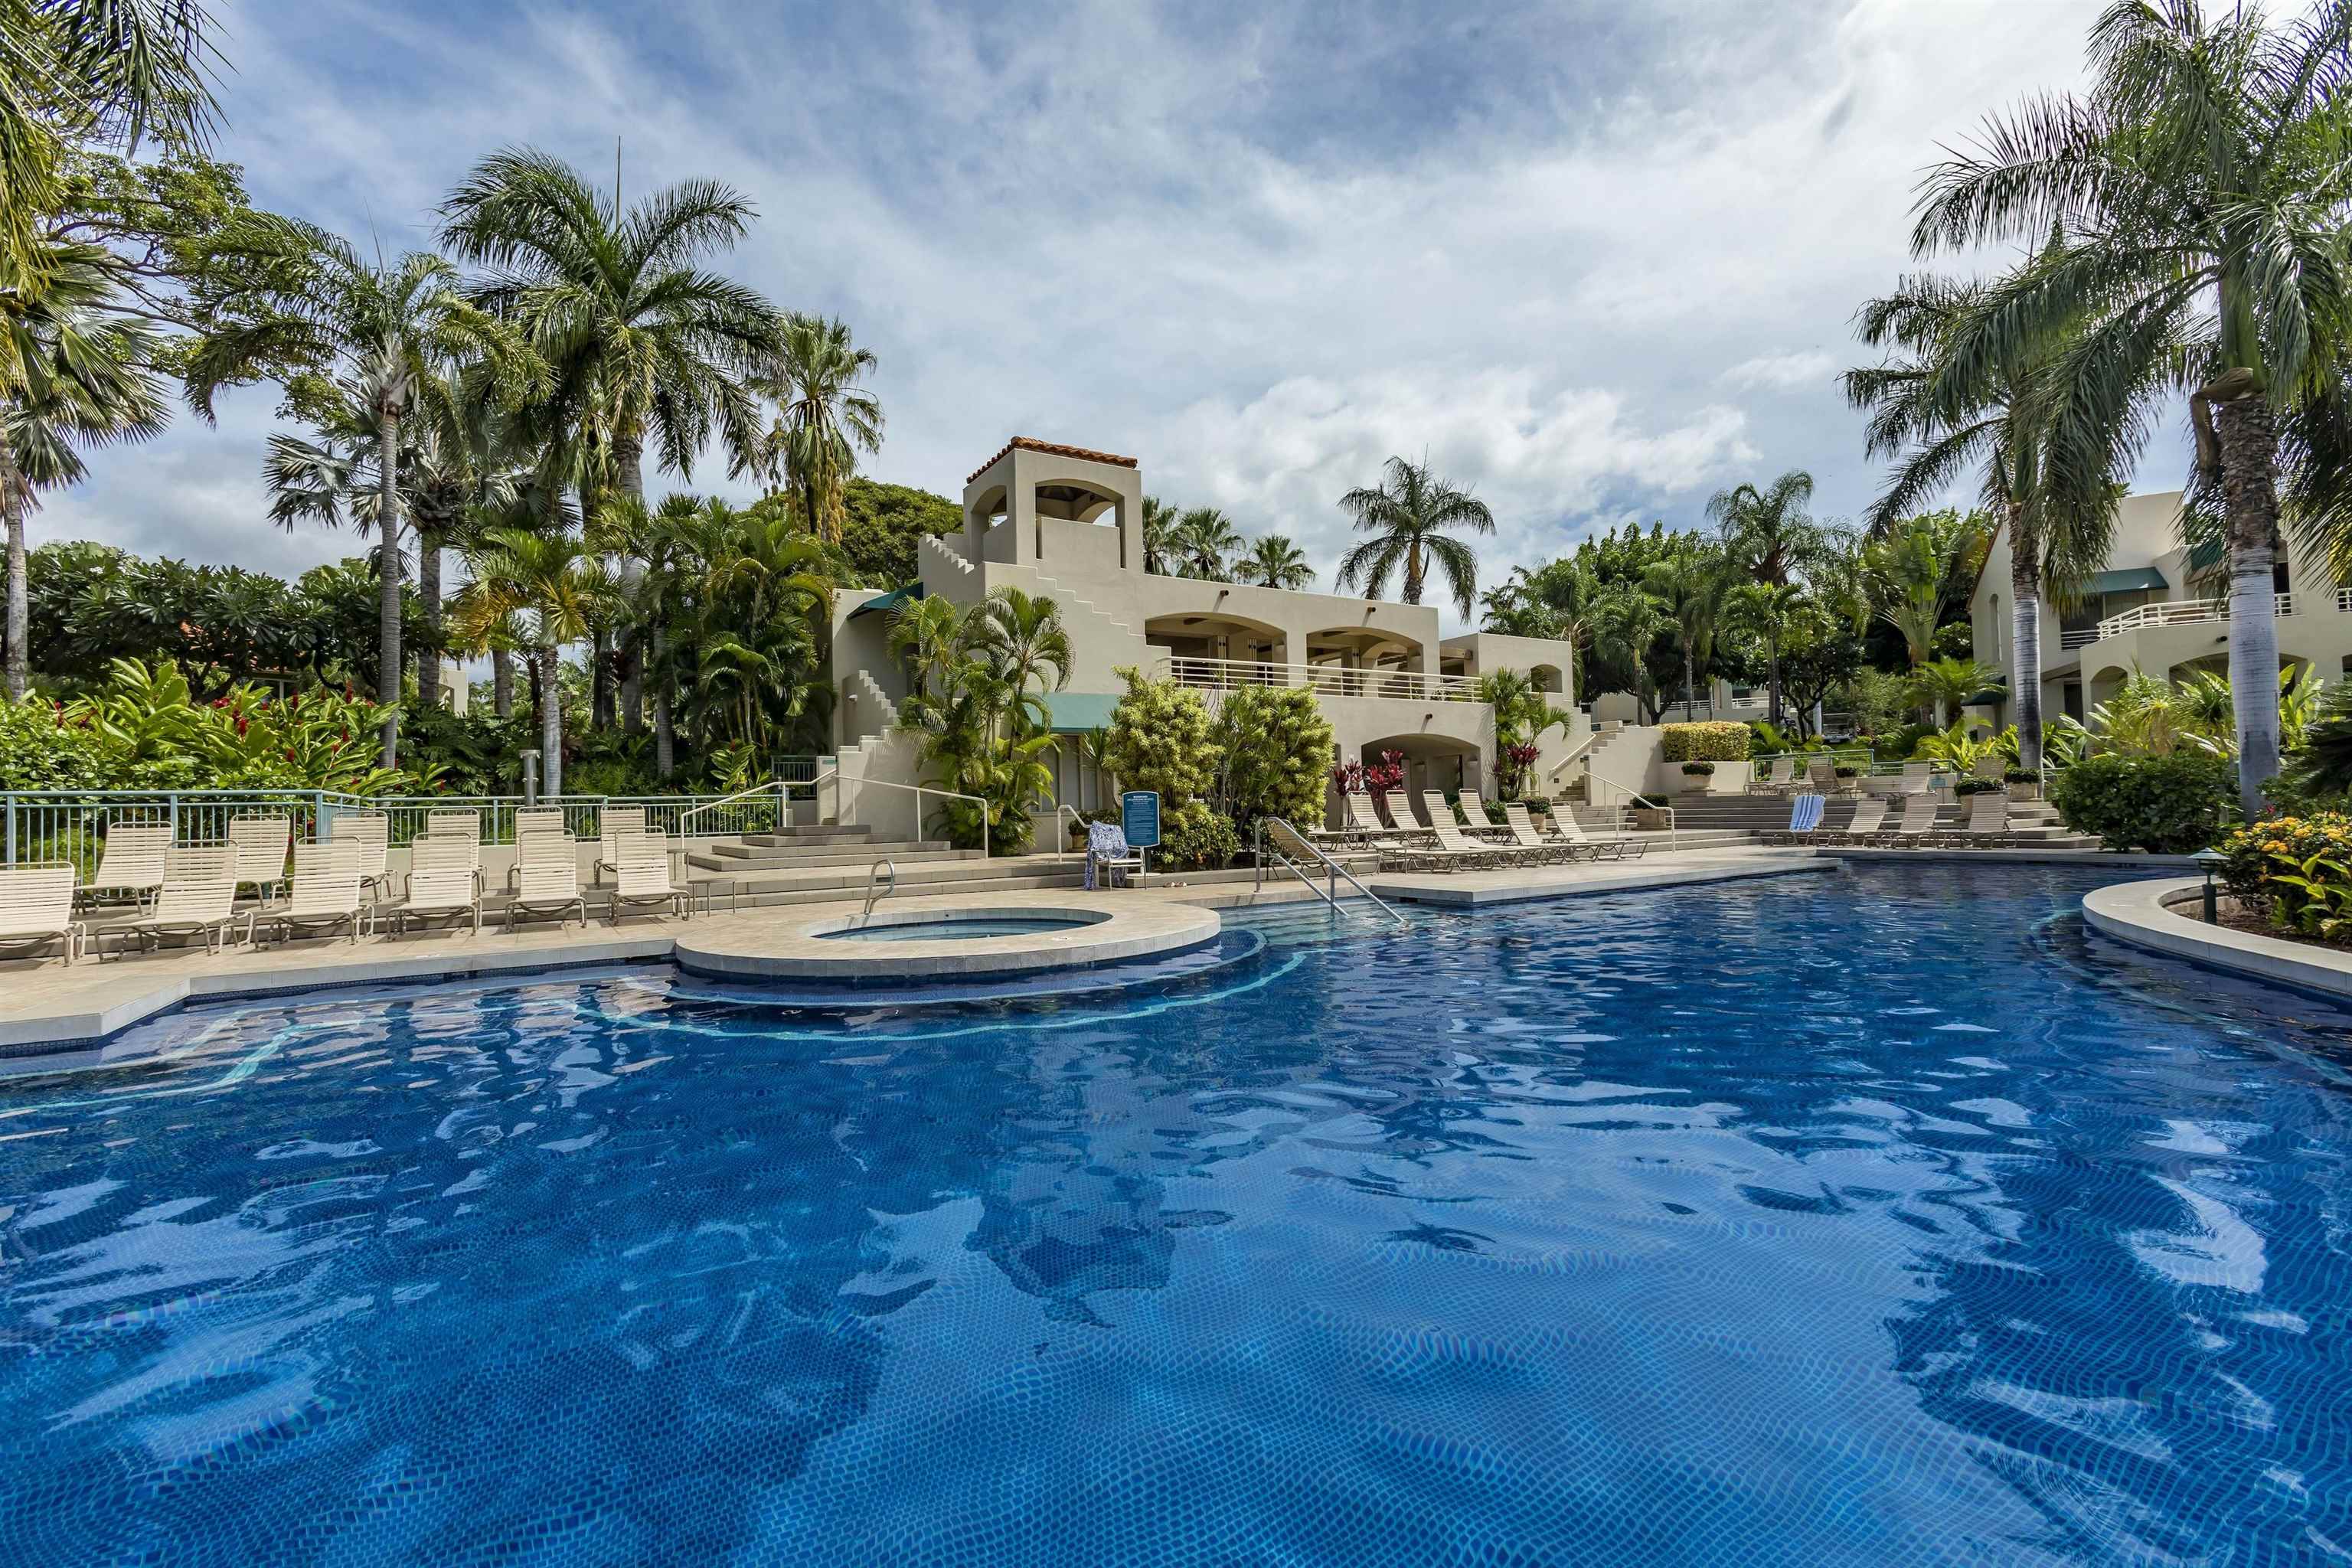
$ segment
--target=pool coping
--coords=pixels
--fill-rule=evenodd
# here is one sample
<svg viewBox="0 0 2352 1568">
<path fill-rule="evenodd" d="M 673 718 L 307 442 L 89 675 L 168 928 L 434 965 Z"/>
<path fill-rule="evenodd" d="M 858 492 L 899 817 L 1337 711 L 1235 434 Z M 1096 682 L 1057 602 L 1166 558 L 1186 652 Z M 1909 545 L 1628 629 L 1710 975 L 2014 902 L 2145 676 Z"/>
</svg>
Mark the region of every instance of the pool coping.
<svg viewBox="0 0 2352 1568">
<path fill-rule="evenodd" d="M 864 916 L 836 912 L 749 927 L 730 923 L 711 935 L 688 928 L 675 935 L 670 959 L 687 973 L 724 979 L 854 981 L 864 974 L 888 982 L 1012 975 L 1067 967 L 1084 967 L 1174 952 L 1216 940 L 1223 924 L 1215 910 L 1183 903 L 1086 904 L 1061 891 L 1032 890 L 983 896 L 949 895 L 893 900 Z M 1059 931 L 864 946 L 829 940 L 869 919 L 880 927 L 940 919 L 979 919 L 1009 914 L 1071 916 L 1082 922 Z"/>
<path fill-rule="evenodd" d="M 2085 895 L 2083 905 L 2085 922 L 2103 935 L 2144 950 L 2191 961 L 2241 975 L 2336 997 L 2352 997 L 2352 953 L 2203 923 L 2174 912 L 2173 907 L 2202 898 L 2202 879 L 2142 880 L 2103 887 Z"/>
<path fill-rule="evenodd" d="M 1742 846 L 1738 851 L 1708 852 L 1754 857 L 1727 863 L 1720 859 L 1687 866 L 1634 861 L 1598 868 L 1590 863 L 1569 867 L 1390 875 L 1373 878 L 1369 886 L 1381 899 L 1444 908 L 1463 909 L 1810 873 L 1836 872 L 1838 862 L 1801 847 L 1769 854 Z M 1560 871 L 1573 871 L 1572 879 L 1559 876 Z"/>
</svg>

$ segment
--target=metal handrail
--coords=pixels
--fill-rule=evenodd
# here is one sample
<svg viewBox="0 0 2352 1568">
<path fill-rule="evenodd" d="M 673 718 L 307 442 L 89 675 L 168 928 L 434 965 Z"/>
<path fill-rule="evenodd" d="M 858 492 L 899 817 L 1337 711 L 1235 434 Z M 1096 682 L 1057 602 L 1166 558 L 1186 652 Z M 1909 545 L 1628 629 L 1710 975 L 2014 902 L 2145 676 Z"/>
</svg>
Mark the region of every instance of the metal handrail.
<svg viewBox="0 0 2352 1568">
<path fill-rule="evenodd" d="M 929 794 L 971 802 L 980 807 L 983 857 L 990 855 L 989 805 L 983 797 L 928 785 L 910 785 L 872 778 L 859 778 L 853 781 L 859 786 L 883 787 L 908 791 L 916 795 L 917 834 L 919 840 L 922 831 L 922 796 Z M 813 789 L 832 778 L 837 794 L 842 792 L 845 781 L 841 779 L 838 769 L 835 768 L 818 775 L 811 784 Z"/>
<path fill-rule="evenodd" d="M 681 838 L 691 837 L 687 826 L 699 813 L 715 810 L 772 792 L 778 795 L 781 807 L 788 808 L 791 790 L 794 782 L 778 779 L 769 781 L 715 801 L 693 807 L 679 817 L 677 835 Z M 780 808 L 778 826 L 780 830 L 787 825 L 782 819 L 789 812 Z"/>
<path fill-rule="evenodd" d="M 1306 871 L 1277 848 L 1271 851 L 1276 859 L 1338 912 L 1341 910 L 1336 898 L 1336 879 L 1344 878 L 1366 899 L 1401 925 L 1409 924 L 1408 920 L 1368 888 L 1334 858 L 1317 847 L 1286 819 L 1276 816 L 1260 817 L 1255 826 L 1256 889 L 1263 890 L 1267 848 L 1265 837 L 1265 823 L 1272 821 L 1289 833 L 1294 841 L 1324 867 L 1328 890 L 1317 889 Z"/>
<path fill-rule="evenodd" d="M 1056 829 L 1060 828 L 1063 816 L 1066 816 L 1081 829 L 1080 836 L 1082 841 L 1086 837 L 1085 830 L 1087 825 L 1084 816 L 1066 803 L 1056 803 L 1055 818 Z M 1065 847 L 1057 852 L 1057 859 L 1066 860 L 1070 858 L 1071 852 L 1067 847 L 1068 837 L 1066 833 L 1063 837 Z M 1082 857 L 1088 852 L 1087 846 L 1082 842 L 1076 853 Z"/>
<path fill-rule="evenodd" d="M 876 903 L 881 900 L 895 893 L 897 885 L 897 874 L 894 861 L 886 858 L 877 861 L 869 870 L 869 876 L 861 919 L 869 917 Z M 877 891 L 877 879 L 886 870 L 888 874 L 887 882 Z"/>
<path fill-rule="evenodd" d="M 1588 792 L 1595 785 L 1616 791 L 1631 799 L 1648 801 L 1651 797 L 1640 792 L 1633 791 L 1587 771 Z M 1666 817 L 1670 853 L 1678 848 L 1678 826 L 1675 808 L 1669 805 L 1644 807 L 1663 812 Z M 1620 804 L 1614 809 L 1621 814 L 1617 818 L 1621 831 L 1632 831 L 1622 814 L 1631 807 Z M 1590 803 L 1600 808 L 1604 805 L 1601 801 L 1594 800 Z"/>
</svg>

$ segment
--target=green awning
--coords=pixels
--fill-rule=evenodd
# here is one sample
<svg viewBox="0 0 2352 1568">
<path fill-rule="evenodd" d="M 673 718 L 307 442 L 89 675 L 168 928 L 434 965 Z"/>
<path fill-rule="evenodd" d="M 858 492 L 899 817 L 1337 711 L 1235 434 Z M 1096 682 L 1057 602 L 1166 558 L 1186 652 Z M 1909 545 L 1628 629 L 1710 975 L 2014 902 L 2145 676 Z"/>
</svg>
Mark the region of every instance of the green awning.
<svg viewBox="0 0 2352 1568">
<path fill-rule="evenodd" d="M 2089 593 L 2102 595 L 2147 590 L 2163 591 L 2168 586 L 2161 573 L 2151 567 L 2142 567 L 2102 572 L 2095 575 L 2088 585 Z"/>
<path fill-rule="evenodd" d="M 1112 712 L 1120 698 L 1115 694 L 1059 691 L 1047 694 L 1053 731 L 1061 733 L 1081 733 L 1108 727 Z"/>
<path fill-rule="evenodd" d="M 1964 700 L 1963 706 L 1996 706 L 2008 702 L 2009 693 L 2005 686 L 1990 686 L 1972 694 Z"/>
<path fill-rule="evenodd" d="M 925 597 L 925 591 L 921 584 L 914 584 L 893 591 L 869 601 L 852 611 L 847 618 L 854 619 L 870 613 L 893 614 L 901 605 Z"/>
</svg>

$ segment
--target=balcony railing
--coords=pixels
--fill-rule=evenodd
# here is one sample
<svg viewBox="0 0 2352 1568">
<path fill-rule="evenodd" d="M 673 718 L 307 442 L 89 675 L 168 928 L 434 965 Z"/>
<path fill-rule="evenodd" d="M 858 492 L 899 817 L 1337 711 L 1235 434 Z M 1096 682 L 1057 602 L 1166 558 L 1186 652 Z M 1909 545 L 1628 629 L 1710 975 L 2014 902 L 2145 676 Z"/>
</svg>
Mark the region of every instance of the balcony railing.
<svg viewBox="0 0 2352 1568">
<path fill-rule="evenodd" d="M 1165 657 L 1158 662 L 1154 674 L 1182 686 L 1211 689 L 1228 689 L 1244 687 L 1305 688 L 1328 696 L 1386 698 L 1408 700 L 1475 702 L 1480 700 L 1475 678 L 1382 668 L 1349 668 L 1328 665 L 1303 666 L 1186 657 Z"/>
<path fill-rule="evenodd" d="M 2216 623 L 2229 619 L 2229 602 L 2225 599 L 2168 601 L 2147 604 L 2103 620 L 2087 637 L 2081 633 L 2062 633 L 2062 647 L 2078 647 L 2092 642 L 2139 630 L 2173 626 Z M 2295 596 L 2292 592 L 2276 594 L 2274 613 L 2282 617 L 2295 614 Z"/>
</svg>

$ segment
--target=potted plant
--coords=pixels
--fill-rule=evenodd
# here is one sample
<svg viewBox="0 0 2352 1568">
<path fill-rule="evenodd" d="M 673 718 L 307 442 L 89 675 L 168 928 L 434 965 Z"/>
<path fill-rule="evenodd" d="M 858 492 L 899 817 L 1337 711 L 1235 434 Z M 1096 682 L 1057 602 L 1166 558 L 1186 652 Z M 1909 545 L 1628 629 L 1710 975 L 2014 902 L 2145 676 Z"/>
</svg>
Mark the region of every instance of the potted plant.
<svg viewBox="0 0 2352 1568">
<path fill-rule="evenodd" d="M 1953 786 L 1953 792 L 1956 797 L 1964 797 L 2001 789 L 2003 785 L 2001 781 L 1979 777 L 1966 777 L 1958 780 Z"/>
<path fill-rule="evenodd" d="M 1697 793 L 1706 793 L 1710 786 L 1709 782 L 1717 771 L 1715 763 L 1704 760 L 1686 762 L 1681 764 L 1681 771 L 1685 778 L 1696 781 L 1695 786 Z"/>
<path fill-rule="evenodd" d="M 1636 830 L 1660 830 L 1669 826 L 1669 810 L 1664 801 L 1648 796 L 1635 795 L 1628 801 Z"/>
<path fill-rule="evenodd" d="M 2011 765 L 2002 776 L 2011 801 L 2035 801 L 2042 798 L 2042 776 L 2036 772 Z"/>
</svg>

